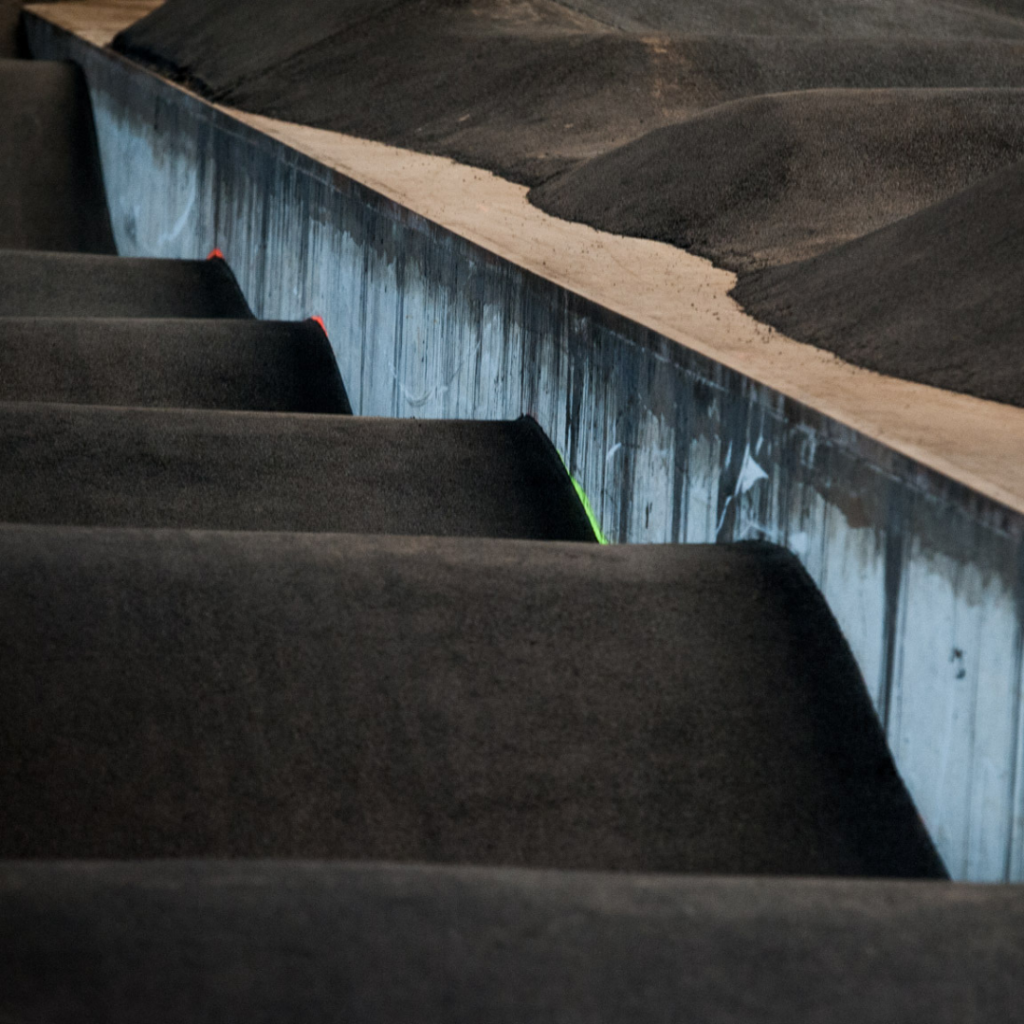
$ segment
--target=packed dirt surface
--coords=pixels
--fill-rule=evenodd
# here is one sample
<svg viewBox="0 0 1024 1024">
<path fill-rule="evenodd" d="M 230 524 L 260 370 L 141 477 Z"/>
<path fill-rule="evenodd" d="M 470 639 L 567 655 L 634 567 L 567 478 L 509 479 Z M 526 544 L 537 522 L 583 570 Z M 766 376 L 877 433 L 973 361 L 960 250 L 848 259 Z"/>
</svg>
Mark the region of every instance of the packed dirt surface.
<svg viewBox="0 0 1024 1024">
<path fill-rule="evenodd" d="M 788 0 L 694 0 L 318 0 L 171 0 L 118 37 L 114 46 L 223 103 L 270 116 L 450 157 L 531 186 L 531 201 L 549 213 L 617 233 L 657 239 L 697 252 L 742 275 L 737 294 L 751 312 L 790 334 L 887 373 L 1024 405 L 1024 370 L 1015 359 L 991 364 L 993 354 L 1013 347 L 1024 318 L 1024 289 L 1014 285 L 985 299 L 991 315 L 976 317 L 977 288 L 953 270 L 964 248 L 945 203 L 995 175 L 985 193 L 995 212 L 970 226 L 973 249 L 1011 259 L 1004 238 L 978 234 L 1003 225 L 997 211 L 1016 202 L 1002 173 L 1024 157 L 1024 0 L 948 3 L 937 0 Z M 920 226 L 878 237 L 867 260 L 847 258 L 843 247 L 927 211 L 929 254 L 912 287 L 901 286 L 907 255 L 894 240 L 920 234 Z M 829 280 L 836 294 L 863 295 L 888 314 L 882 331 L 856 302 L 822 302 L 806 283 L 824 270 L 792 264 L 828 258 Z M 922 346 L 904 332 L 925 322 L 939 334 Z M 990 280 L 1020 280 L 1011 266 Z M 748 277 L 784 267 L 772 277 Z"/>
</svg>

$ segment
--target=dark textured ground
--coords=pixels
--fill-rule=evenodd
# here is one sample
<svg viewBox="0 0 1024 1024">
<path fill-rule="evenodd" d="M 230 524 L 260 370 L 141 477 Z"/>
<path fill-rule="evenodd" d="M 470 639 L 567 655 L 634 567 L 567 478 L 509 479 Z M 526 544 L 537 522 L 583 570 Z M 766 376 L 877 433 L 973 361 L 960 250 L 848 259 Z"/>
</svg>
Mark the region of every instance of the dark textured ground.
<svg viewBox="0 0 1024 1024">
<path fill-rule="evenodd" d="M 238 319 L 139 319 L 0 317 L 0 402 L 29 401 L 121 406 L 201 408 L 290 412 L 350 413 L 351 409 L 333 352 L 324 331 L 314 322 L 285 323 Z"/>
<path fill-rule="evenodd" d="M 919 381 L 1024 406 L 1024 363 L 1021 346 L 1024 339 L 1024 164 L 1016 164 L 935 206 L 805 262 L 766 269 L 741 277 L 735 294 L 742 303 L 767 322 L 862 365 L 884 372 L 910 366 Z"/>
<path fill-rule="evenodd" d="M 492 540 L 0 527 L 0 653 L 6 681 L 0 693 L 0 857 L 300 856 L 636 870 L 939 877 L 943 871 L 895 769 L 860 675 L 827 606 L 794 557 L 772 545 L 615 547 Z"/>
<path fill-rule="evenodd" d="M 1024 159 L 1024 89 L 845 89 L 774 94 L 725 104 L 589 161 L 532 191 L 534 202 L 551 212 L 622 234 L 655 238 L 710 256 L 731 269 L 746 270 L 808 258 L 917 212 L 970 186 L 983 176 Z"/>
<path fill-rule="evenodd" d="M 849 37 L 817 38 L 781 30 L 766 36 L 732 34 L 728 16 L 698 34 L 675 29 L 671 37 L 623 31 L 550 0 L 398 0 L 372 5 L 363 0 L 258 0 L 243 7 L 225 0 L 173 0 L 121 35 L 114 46 L 170 70 L 214 98 L 242 108 L 466 160 L 533 185 L 564 168 L 727 100 L 765 92 L 829 87 L 1024 86 L 1024 22 L 990 18 L 966 9 L 949 21 L 918 17 L 919 36 L 897 40 L 872 30 Z M 661 0 L 660 9 L 670 14 L 676 5 Z"/>
<path fill-rule="evenodd" d="M 19 28 L 19 22 L 22 5 L 22 0 L 0 0 L 0 59 L 11 58 L 23 58 L 28 56 L 25 45 L 25 41 Z"/>
<path fill-rule="evenodd" d="M 530 198 L 547 211 L 609 230 L 673 242 L 746 274 L 816 256 L 952 198 L 1024 157 L 1024 4 L 1016 0 L 952 4 L 933 0 L 835 0 L 782 4 L 759 0 L 678 4 L 665 0 L 401 0 L 372 5 L 364 0 L 254 0 L 243 7 L 224 0 L 172 0 L 121 36 L 115 45 L 174 74 L 221 101 L 270 115 L 454 157 L 535 186 Z M 835 262 L 848 276 L 834 286 L 870 296 L 906 325 L 930 319 L 940 332 L 930 348 L 893 329 L 848 345 L 844 322 L 786 312 L 815 293 L 759 299 L 762 291 L 742 282 L 738 294 L 751 310 L 787 332 L 889 373 L 1016 403 L 1024 392 L 1024 366 L 1012 359 L 989 365 L 994 352 L 1012 350 L 1024 320 L 1024 288 L 991 289 L 984 333 L 932 317 L 936 301 L 969 308 L 975 297 L 956 270 L 962 238 L 945 230 L 948 245 L 932 247 L 922 279 L 943 290 L 896 290 L 908 256 L 880 242 L 868 263 Z M 1021 268 L 1024 251 L 1000 243 L 1003 256 Z M 971 245 L 994 250 L 998 239 L 977 235 Z M 941 205 L 931 218 L 936 238 L 943 234 Z"/>
<path fill-rule="evenodd" d="M 157 1024 L 232 1022 L 486 1024 L 663 1024 L 674 1021 L 750 1024 L 956 1024 L 1015 1021 L 1024 1000 L 1024 890 L 921 883 L 596 876 L 591 874 L 314 863 L 192 863 L 166 864 L 8 864 L 0 867 L 0 947 L 10 949 L 0 993 L 0 1014 L 6 1020 L 71 1024 L 82 1019 Z"/>
<path fill-rule="evenodd" d="M 557 452 L 534 421 L 526 417 L 511 422 L 423 421 L 188 409 L 144 409 L 14 402 L 0 404 L 0 522 L 233 530 L 329 531 L 593 541 L 594 533 Z"/>
<path fill-rule="evenodd" d="M 133 259 L 81 253 L 0 250 L 0 317 L 201 318 L 252 318 L 252 314 L 231 270 L 223 260 L 165 260 Z"/>
<path fill-rule="evenodd" d="M 82 72 L 74 64 L 0 59 L 0 182 L 0 249 L 55 250 L 112 254 L 116 252 L 96 146 L 89 95 Z"/>
<path fill-rule="evenodd" d="M 889 0 L 776 0 L 771 4 L 758 0 L 686 0 L 685 4 L 668 0 L 565 0 L 567 5 L 628 31 L 692 34 L 777 35 L 817 37 L 828 35 L 850 38 L 886 36 L 913 36 L 956 38 L 979 36 L 1024 36 L 1018 19 L 1024 16 L 1024 4 L 1019 0 L 907 0 L 895 4 Z"/>
</svg>

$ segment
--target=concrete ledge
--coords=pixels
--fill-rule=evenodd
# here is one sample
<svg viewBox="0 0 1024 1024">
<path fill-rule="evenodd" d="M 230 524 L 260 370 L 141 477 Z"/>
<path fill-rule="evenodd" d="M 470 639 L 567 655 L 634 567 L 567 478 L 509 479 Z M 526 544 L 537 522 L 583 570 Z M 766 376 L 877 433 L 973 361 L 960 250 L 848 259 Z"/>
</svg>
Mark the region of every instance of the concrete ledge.
<svg viewBox="0 0 1024 1024">
<path fill-rule="evenodd" d="M 771 539 L 796 551 L 824 592 L 858 659 L 900 768 L 953 876 L 965 879 L 1024 879 L 1021 730 L 1024 491 L 1024 412 L 872 374 L 779 336 L 747 317 L 726 297 L 733 276 L 665 245 L 611 236 L 549 218 L 526 204 L 524 189 L 449 161 L 217 108 L 97 47 L 140 13 L 139 5 L 77 4 L 33 7 L 28 33 L 36 56 L 77 60 L 89 79 L 117 244 L 124 255 L 201 256 L 216 246 L 224 251 L 257 315 L 273 319 L 323 315 L 354 409 L 368 415 L 506 418 L 530 412 L 548 432 L 589 494 L 607 535 L 620 542 Z"/>
</svg>

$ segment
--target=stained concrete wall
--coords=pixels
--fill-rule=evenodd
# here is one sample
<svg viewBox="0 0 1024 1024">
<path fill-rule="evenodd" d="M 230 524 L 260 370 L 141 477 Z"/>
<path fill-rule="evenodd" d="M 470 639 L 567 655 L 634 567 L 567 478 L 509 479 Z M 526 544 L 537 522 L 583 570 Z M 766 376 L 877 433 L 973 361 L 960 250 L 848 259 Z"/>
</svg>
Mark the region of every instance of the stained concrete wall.
<svg viewBox="0 0 1024 1024">
<path fill-rule="evenodd" d="M 801 557 L 833 608 L 862 669 L 904 777 L 954 878 L 1024 881 L 1022 717 L 1022 517 L 802 405 L 486 251 L 134 67 L 33 18 L 29 37 L 36 56 L 77 59 L 89 79 L 117 243 L 123 255 L 200 257 L 216 246 L 225 251 L 257 316 L 287 319 L 323 315 L 356 413 L 392 416 L 504 418 L 530 412 L 549 433 L 588 493 L 607 536 L 617 542 L 704 542 L 759 537 L 785 544 Z"/>
</svg>

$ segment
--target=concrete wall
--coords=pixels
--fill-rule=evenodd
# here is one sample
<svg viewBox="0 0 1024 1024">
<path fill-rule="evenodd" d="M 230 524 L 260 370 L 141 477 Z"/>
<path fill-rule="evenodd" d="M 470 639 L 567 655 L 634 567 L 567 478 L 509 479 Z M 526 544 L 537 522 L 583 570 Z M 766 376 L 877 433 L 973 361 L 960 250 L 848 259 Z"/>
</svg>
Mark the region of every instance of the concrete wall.
<svg viewBox="0 0 1024 1024">
<path fill-rule="evenodd" d="M 1021 516 L 758 384 L 489 253 L 121 61 L 33 18 L 29 35 L 37 56 L 76 59 L 89 79 L 117 243 L 123 255 L 198 257 L 219 246 L 227 255 L 255 312 L 270 319 L 323 315 L 354 407 L 358 413 L 391 416 L 505 418 L 529 412 L 545 427 L 585 488 L 608 537 L 617 542 L 700 542 L 765 537 L 797 551 L 826 596 L 856 655 L 909 788 L 954 878 L 1024 881 L 1021 708 L 1024 575 Z"/>
</svg>

